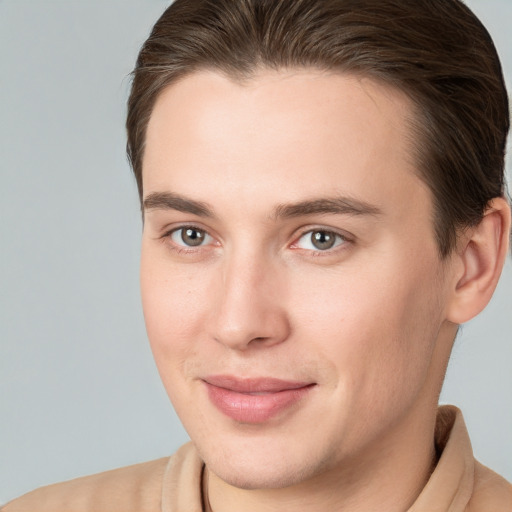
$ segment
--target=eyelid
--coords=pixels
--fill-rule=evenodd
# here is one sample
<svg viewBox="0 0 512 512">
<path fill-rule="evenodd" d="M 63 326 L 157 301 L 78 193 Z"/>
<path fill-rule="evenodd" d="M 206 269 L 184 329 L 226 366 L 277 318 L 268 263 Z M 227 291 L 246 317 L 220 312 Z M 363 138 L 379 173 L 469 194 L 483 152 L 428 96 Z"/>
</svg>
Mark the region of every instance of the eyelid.
<svg viewBox="0 0 512 512">
<path fill-rule="evenodd" d="M 188 227 L 184 227 L 173 230 L 170 234 L 171 239 L 176 245 L 181 246 L 188 248 L 197 248 L 207 246 L 213 239 L 209 233 L 205 231 L 190 226 Z M 188 231 L 192 231 L 197 233 L 201 233 L 203 239 L 199 241 L 200 243 L 196 245 L 189 245 L 183 240 L 184 236 L 188 236 Z M 181 237 L 179 235 L 181 231 Z M 179 239 L 181 238 L 181 241 Z"/>
<path fill-rule="evenodd" d="M 302 228 L 294 238 L 294 240 L 289 247 L 295 250 L 301 250 L 320 255 L 327 255 L 339 250 L 344 250 L 345 245 L 354 243 L 355 237 L 345 232 L 335 228 L 324 226 L 317 226 L 309 226 Z M 316 232 L 320 232 L 331 233 L 342 240 L 342 243 L 339 243 L 333 247 L 325 250 L 319 249 L 305 249 L 298 246 L 299 241 L 306 235 L 310 235 Z"/>
<path fill-rule="evenodd" d="M 321 225 L 310 225 L 300 228 L 293 237 L 293 241 L 288 247 L 295 250 L 302 250 L 313 254 L 324 255 L 332 254 L 334 252 L 345 249 L 345 245 L 353 244 L 355 240 L 355 236 L 337 228 Z M 217 236 L 211 233 L 211 230 L 204 227 L 199 223 L 191 222 L 184 222 L 179 224 L 169 225 L 164 228 L 162 234 L 157 237 L 170 246 L 174 250 L 181 252 L 196 252 L 212 246 L 221 246 Z M 324 232 L 331 233 L 342 240 L 342 242 L 329 249 L 305 249 L 297 246 L 300 239 L 305 236 L 315 232 Z M 187 229 L 196 229 L 205 233 L 211 240 L 207 243 L 196 246 L 189 246 L 185 244 L 179 244 L 173 241 L 171 237 L 175 232 Z"/>
<path fill-rule="evenodd" d="M 166 226 L 162 233 L 158 238 L 171 247 L 171 249 L 181 252 L 196 252 L 211 246 L 219 245 L 219 243 L 214 235 L 207 229 L 195 223 L 190 222 L 186 223 L 176 224 L 170 227 Z M 206 237 L 210 239 L 208 243 L 195 246 L 190 246 L 183 244 L 176 243 L 172 238 L 173 235 L 178 232 L 187 229 L 191 229 L 200 231 L 205 233 Z"/>
</svg>

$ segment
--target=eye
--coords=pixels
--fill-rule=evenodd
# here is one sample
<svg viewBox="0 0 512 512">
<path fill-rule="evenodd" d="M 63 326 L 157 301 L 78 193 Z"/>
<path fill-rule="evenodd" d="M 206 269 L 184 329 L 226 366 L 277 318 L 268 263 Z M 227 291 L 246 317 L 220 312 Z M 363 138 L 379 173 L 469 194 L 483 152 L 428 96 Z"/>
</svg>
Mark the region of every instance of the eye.
<svg viewBox="0 0 512 512">
<path fill-rule="evenodd" d="M 209 244 L 213 239 L 207 232 L 201 229 L 191 226 L 186 226 L 175 230 L 170 233 L 170 238 L 176 245 L 184 247 L 196 247 Z"/>
<path fill-rule="evenodd" d="M 341 245 L 347 241 L 342 235 L 328 230 L 312 230 L 314 231 L 309 231 L 303 234 L 293 246 L 303 249 L 318 251 L 327 251 Z"/>
</svg>

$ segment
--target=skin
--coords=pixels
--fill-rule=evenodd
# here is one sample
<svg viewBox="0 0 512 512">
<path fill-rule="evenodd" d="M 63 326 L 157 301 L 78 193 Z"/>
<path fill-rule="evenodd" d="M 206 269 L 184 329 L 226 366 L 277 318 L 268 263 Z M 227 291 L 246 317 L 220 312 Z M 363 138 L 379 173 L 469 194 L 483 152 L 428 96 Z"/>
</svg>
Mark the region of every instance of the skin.
<svg viewBox="0 0 512 512">
<path fill-rule="evenodd" d="M 484 306 L 498 278 L 484 263 L 504 259 L 507 206 L 499 202 L 482 230 L 469 231 L 455 255 L 441 262 L 432 229 L 432 195 L 414 171 L 407 125 L 412 108 L 404 94 L 365 78 L 309 70 L 264 71 L 242 84 L 213 72 L 197 72 L 168 87 L 158 99 L 149 122 L 143 168 L 145 210 L 141 266 L 142 299 L 149 339 L 163 383 L 181 420 L 206 463 L 209 500 L 214 511 L 251 510 L 405 510 L 414 502 L 429 476 L 434 462 L 433 434 L 437 401 L 457 326 Z M 242 377 L 272 377 L 315 384 L 302 400 L 261 424 L 242 423 L 225 416 L 209 400 L 203 380 L 207 375 L 227 375 Z M 333 200 L 342 197 L 351 202 L 352 209 L 317 208 L 317 212 L 284 207 L 318 199 Z M 321 251 L 312 244 L 311 232 L 332 233 L 334 247 Z M 190 246 L 181 238 L 184 226 L 205 237 L 199 246 Z M 484 259 L 478 234 L 486 240 L 495 235 L 502 241 Z M 469 282 L 488 274 L 488 293 L 467 291 Z"/>
</svg>

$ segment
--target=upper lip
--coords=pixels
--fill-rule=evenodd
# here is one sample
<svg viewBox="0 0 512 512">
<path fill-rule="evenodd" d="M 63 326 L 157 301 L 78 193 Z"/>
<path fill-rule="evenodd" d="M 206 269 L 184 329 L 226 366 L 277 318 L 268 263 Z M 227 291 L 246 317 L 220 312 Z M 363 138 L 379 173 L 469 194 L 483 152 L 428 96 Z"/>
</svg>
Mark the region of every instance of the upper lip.
<svg viewBox="0 0 512 512">
<path fill-rule="evenodd" d="M 215 375 L 202 378 L 205 382 L 211 385 L 232 391 L 242 393 L 270 393 L 303 388 L 314 384 L 313 382 L 291 381 L 268 377 L 248 378 L 240 378 L 235 376 L 225 375 Z"/>
</svg>

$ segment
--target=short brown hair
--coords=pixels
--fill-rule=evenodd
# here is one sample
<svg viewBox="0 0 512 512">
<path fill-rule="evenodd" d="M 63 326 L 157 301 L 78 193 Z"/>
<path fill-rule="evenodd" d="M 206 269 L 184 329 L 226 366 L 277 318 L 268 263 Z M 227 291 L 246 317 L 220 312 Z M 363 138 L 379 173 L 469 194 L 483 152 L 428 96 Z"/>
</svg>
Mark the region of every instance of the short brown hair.
<svg viewBox="0 0 512 512">
<path fill-rule="evenodd" d="M 161 16 L 141 50 L 134 71 L 127 118 L 127 150 L 142 200 L 142 166 L 146 129 L 155 101 L 164 88 L 178 79 L 200 69 L 216 70 L 236 79 L 249 79 L 258 69 L 311 68 L 361 74 L 391 85 L 405 92 L 417 108 L 413 125 L 414 147 L 418 175 L 429 187 L 433 196 L 435 233 L 441 255 L 446 256 L 454 247 L 458 229 L 478 224 L 490 200 L 505 193 L 504 160 L 509 121 L 508 100 L 499 59 L 489 33 L 471 11 L 459 0 L 176 0 Z"/>
</svg>

